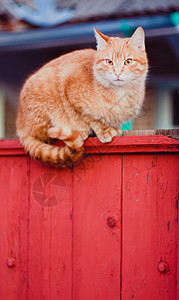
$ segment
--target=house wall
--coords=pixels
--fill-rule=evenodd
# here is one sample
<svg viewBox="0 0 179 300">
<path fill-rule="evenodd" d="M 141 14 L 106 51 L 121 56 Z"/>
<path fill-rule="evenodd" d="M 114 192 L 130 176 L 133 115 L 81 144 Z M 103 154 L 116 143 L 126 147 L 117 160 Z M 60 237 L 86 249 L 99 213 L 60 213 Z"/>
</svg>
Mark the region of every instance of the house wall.
<svg viewBox="0 0 179 300">
<path fill-rule="evenodd" d="M 2 92 L 0 92 L 0 138 L 3 138 L 5 135 L 5 127 L 4 129 L 5 125 L 4 123 L 5 119 L 4 121 L 5 117 L 5 100 L 4 96 Z"/>
<path fill-rule="evenodd" d="M 17 93 L 14 93 L 13 102 L 11 98 L 7 97 L 6 96 L 5 107 L 5 116 L 4 121 L 5 133 L 5 137 L 7 137 L 11 138 L 16 137 L 16 117 L 17 113 L 18 99 Z"/>
<path fill-rule="evenodd" d="M 133 120 L 133 128 L 134 130 L 143 129 L 154 129 L 156 128 L 157 116 L 157 103 L 158 99 L 157 98 L 157 89 L 154 87 L 148 87 L 146 90 L 145 98 L 143 108 L 141 112 L 137 118 Z"/>
</svg>

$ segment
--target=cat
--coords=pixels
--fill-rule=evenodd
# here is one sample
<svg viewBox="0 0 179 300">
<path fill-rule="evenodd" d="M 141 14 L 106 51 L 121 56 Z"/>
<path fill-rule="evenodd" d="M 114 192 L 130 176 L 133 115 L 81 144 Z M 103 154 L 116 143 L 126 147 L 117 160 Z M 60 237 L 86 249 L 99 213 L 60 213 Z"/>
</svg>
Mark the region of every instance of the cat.
<svg viewBox="0 0 179 300">
<path fill-rule="evenodd" d="M 83 154 L 83 144 L 90 134 L 92 129 L 98 138 L 102 143 L 107 143 L 111 141 L 113 137 L 122 134 L 121 127 L 123 123 L 133 119 L 139 114 L 143 103 L 145 90 L 145 83 L 148 67 L 147 55 L 145 49 L 144 32 L 142 27 L 138 27 L 131 38 L 108 37 L 94 28 L 94 31 L 97 43 L 97 50 L 92 49 L 78 50 L 61 56 L 49 62 L 27 79 L 20 93 L 20 100 L 16 122 L 17 134 L 25 150 L 32 157 L 52 164 L 52 165 L 64 167 L 72 164 L 78 160 Z M 59 139 L 65 142 L 65 147 L 59 147 L 52 144 L 53 139 Z"/>
</svg>

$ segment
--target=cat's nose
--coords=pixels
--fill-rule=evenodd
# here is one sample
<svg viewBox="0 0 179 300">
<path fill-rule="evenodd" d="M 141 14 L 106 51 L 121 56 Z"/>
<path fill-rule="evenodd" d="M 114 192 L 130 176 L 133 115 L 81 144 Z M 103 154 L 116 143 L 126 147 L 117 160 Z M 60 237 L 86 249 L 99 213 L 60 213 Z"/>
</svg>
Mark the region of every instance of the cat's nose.
<svg viewBox="0 0 179 300">
<path fill-rule="evenodd" d="M 121 74 L 122 73 L 115 73 L 115 74 L 117 78 L 118 80 L 119 78 Z"/>
</svg>

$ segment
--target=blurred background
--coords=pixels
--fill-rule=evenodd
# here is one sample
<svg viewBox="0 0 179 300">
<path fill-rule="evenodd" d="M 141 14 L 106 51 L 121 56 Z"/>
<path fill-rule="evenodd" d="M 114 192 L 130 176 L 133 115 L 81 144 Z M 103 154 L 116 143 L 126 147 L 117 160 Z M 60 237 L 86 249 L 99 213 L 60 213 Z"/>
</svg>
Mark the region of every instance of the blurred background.
<svg viewBox="0 0 179 300">
<path fill-rule="evenodd" d="M 93 27 L 110 36 L 128 37 L 133 33 L 138 26 L 142 26 L 146 34 L 146 46 L 149 60 L 150 70 L 148 75 L 146 93 L 144 107 L 142 113 L 133 123 L 133 129 L 170 129 L 179 128 L 179 0 L 151 0 L 149 1 L 139 0 L 22 0 L 0 0 L 0 138 L 5 137 L 16 137 L 15 123 L 18 104 L 18 100 L 19 92 L 26 78 L 44 64 L 50 60 L 68 52 L 78 49 L 87 48 L 95 48 L 96 44 L 93 32 Z"/>
</svg>

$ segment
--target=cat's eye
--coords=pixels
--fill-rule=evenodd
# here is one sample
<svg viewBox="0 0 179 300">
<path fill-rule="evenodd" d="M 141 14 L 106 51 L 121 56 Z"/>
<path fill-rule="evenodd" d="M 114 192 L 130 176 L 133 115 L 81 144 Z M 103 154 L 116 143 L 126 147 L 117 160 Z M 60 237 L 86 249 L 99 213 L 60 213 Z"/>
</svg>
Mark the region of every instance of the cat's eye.
<svg viewBox="0 0 179 300">
<path fill-rule="evenodd" d="M 113 61 L 109 59 L 106 59 L 106 63 L 111 66 L 113 65 Z"/>
<path fill-rule="evenodd" d="M 124 63 L 127 67 L 128 66 L 132 64 L 133 60 L 130 58 L 129 58 L 125 60 Z"/>
</svg>

